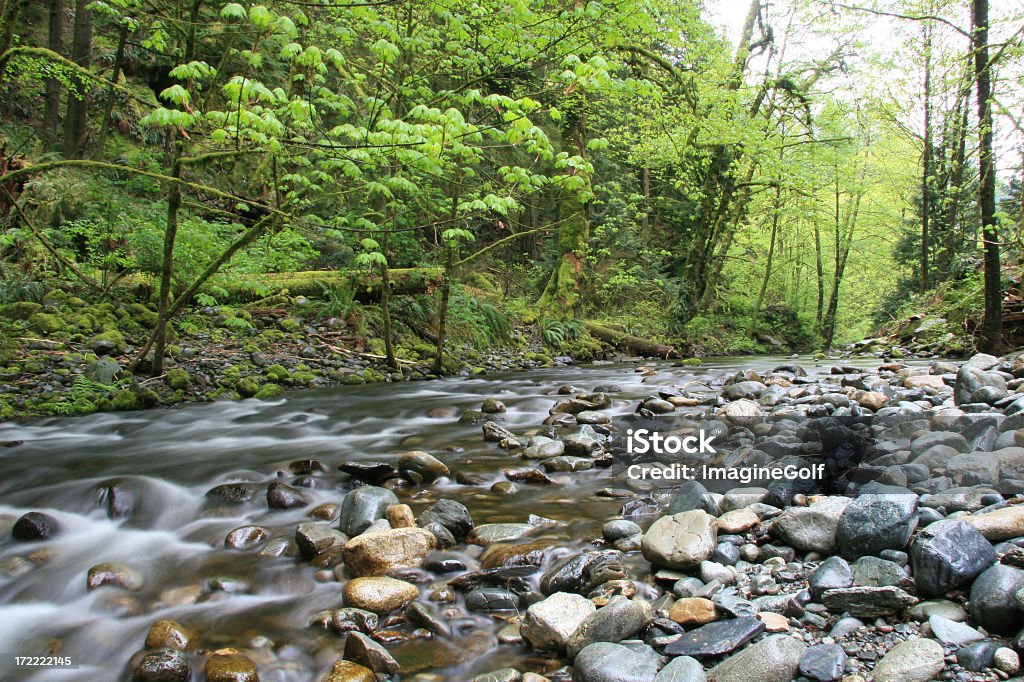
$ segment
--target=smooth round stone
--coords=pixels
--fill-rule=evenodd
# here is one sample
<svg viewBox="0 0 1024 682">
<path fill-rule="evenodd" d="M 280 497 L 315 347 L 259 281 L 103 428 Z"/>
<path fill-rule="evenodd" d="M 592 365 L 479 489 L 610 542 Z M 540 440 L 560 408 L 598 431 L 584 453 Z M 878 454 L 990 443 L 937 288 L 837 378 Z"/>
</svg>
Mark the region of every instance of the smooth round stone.
<svg viewBox="0 0 1024 682">
<path fill-rule="evenodd" d="M 132 682 L 186 682 L 191 679 L 191 671 L 187 660 L 181 652 L 171 649 L 164 649 L 148 653 L 142 657 L 132 674 Z"/>
<path fill-rule="evenodd" d="M 591 600 L 577 594 L 560 592 L 532 605 L 528 608 L 521 627 L 521 634 L 524 639 L 530 642 L 535 649 L 551 651 L 559 651 L 565 648 L 569 640 L 586 618 L 596 611 L 596 606 Z"/>
<path fill-rule="evenodd" d="M 376 682 L 377 678 L 373 671 L 363 666 L 356 663 L 344 660 L 337 660 L 331 669 L 319 682 Z"/>
<path fill-rule="evenodd" d="M 1024 587 L 1024 571 L 997 563 L 985 571 L 974 581 L 970 593 L 970 612 L 974 621 L 991 632 L 1002 634 L 1011 634 L 1020 629 L 1022 622 L 1022 615 L 1015 596 L 1018 590 Z"/>
<path fill-rule="evenodd" d="M 611 421 L 609 416 L 603 412 L 586 410 L 581 412 L 576 415 L 576 423 L 593 425 L 598 424 L 607 424 Z"/>
<path fill-rule="evenodd" d="M 58 532 L 59 524 L 52 516 L 39 512 L 28 512 L 19 518 L 15 523 L 11 532 L 13 539 L 21 541 L 38 541 L 47 540 Z"/>
<path fill-rule="evenodd" d="M 752 528 L 760 523 L 760 519 L 757 514 L 752 511 L 748 508 L 743 508 L 730 511 L 723 514 L 718 518 L 718 529 L 720 533 L 742 533 Z"/>
<path fill-rule="evenodd" d="M 422 528 L 389 528 L 385 530 L 364 533 L 346 542 L 343 549 L 343 556 L 346 569 L 352 576 L 377 576 L 388 575 L 401 568 L 419 568 L 423 559 L 438 545 L 435 537 L 430 531 Z"/>
<path fill-rule="evenodd" d="M 916 495 L 885 495 L 865 494 L 854 499 L 845 509 L 840 517 L 836 532 L 836 543 L 843 557 L 849 560 L 865 556 L 876 556 L 885 549 L 903 550 L 916 527 L 918 499 Z"/>
<path fill-rule="evenodd" d="M 374 486 L 364 486 L 355 489 L 346 494 L 341 506 L 338 529 L 350 537 L 355 536 L 363 532 L 374 522 L 385 517 L 386 509 L 390 506 L 400 503 L 395 493 L 388 489 Z"/>
<path fill-rule="evenodd" d="M 741 548 L 733 544 L 720 542 L 717 546 L 711 558 L 716 563 L 728 566 L 735 566 L 741 557 Z"/>
<path fill-rule="evenodd" d="M 424 484 L 433 482 L 440 478 L 449 476 L 450 472 L 447 466 L 435 457 L 426 452 L 418 451 L 412 451 L 404 454 L 399 458 L 398 468 L 403 477 L 415 484 Z"/>
<path fill-rule="evenodd" d="M 824 592 L 831 589 L 851 587 L 854 583 L 854 577 L 853 570 L 845 559 L 834 555 L 821 563 L 811 574 L 808 579 L 810 594 L 815 601 L 820 600 Z"/>
<path fill-rule="evenodd" d="M 799 664 L 807 645 L 789 635 L 777 634 L 767 637 L 728 658 L 710 670 L 708 677 L 716 682 L 789 682 L 798 675 Z"/>
<path fill-rule="evenodd" d="M 933 639 L 917 638 L 902 642 L 891 649 L 873 669 L 873 677 L 876 682 L 930 682 L 945 666 L 943 647 Z"/>
<path fill-rule="evenodd" d="M 574 680 L 581 682 L 649 682 L 654 679 L 662 665 L 662 658 L 652 648 L 645 646 L 630 647 L 608 642 L 595 642 L 582 649 L 573 662 Z"/>
<path fill-rule="evenodd" d="M 957 661 L 961 666 L 970 671 L 977 672 L 987 668 L 993 667 L 995 654 L 997 650 L 1002 647 L 999 643 L 991 641 L 980 641 L 961 648 L 956 652 Z"/>
<path fill-rule="evenodd" d="M 506 412 L 506 405 L 500 400 L 493 398 L 488 398 L 483 401 L 480 411 L 486 414 L 497 414 Z"/>
<path fill-rule="evenodd" d="M 515 610 L 519 607 L 520 601 L 519 596 L 507 589 L 498 587 L 479 587 L 466 594 L 466 608 L 471 611 L 491 612 L 496 611 Z"/>
<path fill-rule="evenodd" d="M 295 488 L 292 487 L 279 481 L 274 481 L 268 487 L 266 495 L 267 502 L 269 509 L 284 510 L 305 506 L 308 502 L 305 496 Z"/>
<path fill-rule="evenodd" d="M 206 682 L 259 682 L 256 667 L 252 660 L 244 656 L 238 655 L 211 655 L 207 660 L 205 666 Z"/>
<path fill-rule="evenodd" d="M 717 519 L 702 511 L 689 511 L 659 518 L 648 529 L 644 536 L 642 544 L 642 553 L 647 560 L 656 565 L 685 570 L 693 568 L 711 556 L 716 546 L 717 530 Z"/>
<path fill-rule="evenodd" d="M 641 527 L 632 521 L 621 519 L 606 522 L 602 528 L 602 533 L 605 540 L 609 542 L 613 542 L 642 532 Z"/>
<path fill-rule="evenodd" d="M 1018 653 L 1012 649 L 1005 647 L 1001 647 L 994 653 L 993 660 L 994 667 L 1010 675 L 1014 675 L 1018 673 L 1020 669 L 1020 659 Z"/>
<path fill-rule="evenodd" d="M 696 597 L 678 599 L 669 610 L 668 617 L 673 621 L 683 626 L 703 625 L 717 620 L 717 613 L 715 605 L 711 600 Z"/>
<path fill-rule="evenodd" d="M 686 656 L 680 656 L 674 658 L 663 668 L 658 673 L 653 682 L 706 682 L 707 678 L 702 665 L 696 659 Z"/>
<path fill-rule="evenodd" d="M 343 588 L 344 603 L 348 606 L 378 613 L 384 613 L 398 609 L 413 601 L 419 597 L 419 590 L 415 585 L 389 577 L 364 577 L 350 580 Z"/>
<path fill-rule="evenodd" d="M 941 599 L 933 600 L 923 601 L 913 606 L 909 611 L 911 617 L 920 622 L 926 621 L 933 616 L 939 616 L 955 622 L 963 622 L 967 620 L 967 614 L 965 610 L 957 604 L 947 600 Z"/>
<path fill-rule="evenodd" d="M 164 648 L 184 651 L 188 646 L 192 636 L 185 628 L 175 621 L 169 620 L 158 620 L 151 625 L 145 640 L 145 647 L 152 649 L 160 649 Z"/>
<path fill-rule="evenodd" d="M 246 550 L 253 549 L 265 542 L 268 537 L 268 532 L 265 528 L 258 526 L 242 526 L 229 532 L 225 539 L 225 546 L 232 549 L 241 550 Z"/>
<path fill-rule="evenodd" d="M 108 562 L 95 565 L 89 569 L 87 576 L 87 588 L 91 591 L 104 586 L 112 586 L 131 591 L 138 591 L 143 587 L 145 580 L 142 574 L 133 568 L 122 563 Z"/>
</svg>

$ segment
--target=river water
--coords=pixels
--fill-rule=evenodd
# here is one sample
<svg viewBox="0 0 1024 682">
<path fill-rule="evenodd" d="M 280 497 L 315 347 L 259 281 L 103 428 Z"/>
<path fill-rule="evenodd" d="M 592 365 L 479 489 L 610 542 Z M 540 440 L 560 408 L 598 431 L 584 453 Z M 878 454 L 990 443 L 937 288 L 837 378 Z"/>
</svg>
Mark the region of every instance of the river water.
<svg viewBox="0 0 1024 682">
<path fill-rule="evenodd" d="M 582 549 L 601 536 L 601 523 L 616 515 L 623 502 L 593 494 L 616 483 L 609 469 L 551 475 L 556 485 L 521 484 L 512 496 L 490 492 L 490 484 L 504 479 L 501 468 L 527 464 L 517 456 L 483 441 L 479 424 L 458 424 L 458 415 L 492 396 L 508 405 L 502 425 L 519 434 L 539 428 L 562 385 L 570 384 L 588 391 L 603 383 L 621 386 L 608 412 L 613 418 L 634 412 L 639 398 L 655 395 L 658 386 L 674 386 L 698 393 L 736 369 L 766 371 L 782 363 L 800 362 L 809 372 L 827 372 L 828 362 L 767 356 L 710 360 L 700 367 L 673 367 L 668 363 L 644 363 L 645 373 L 633 364 L 557 368 L 509 374 L 297 392 L 275 402 L 244 401 L 193 405 L 181 408 L 0 425 L 0 443 L 22 441 L 18 446 L 0 447 L 0 560 L 14 577 L 0 577 L 0 652 L 28 655 L 52 651 L 75 658 L 78 670 L 1 670 L 0 680 L 128 680 L 132 654 L 141 648 L 150 624 L 157 619 L 174 619 L 196 632 L 197 652 L 236 647 L 257 662 L 262 681 L 297 682 L 316 679 L 343 651 L 343 637 L 307 625 L 314 612 L 342 606 L 341 584 L 316 575 L 318 569 L 296 556 L 268 557 L 224 548 L 225 534 L 242 525 L 261 525 L 271 530 L 271 538 L 288 538 L 316 504 L 341 501 L 348 477 L 335 469 L 341 461 L 397 460 L 396 454 L 414 449 L 432 452 L 454 472 L 479 476 L 479 485 L 462 485 L 448 480 L 398 493 L 417 513 L 442 496 L 456 499 L 469 507 L 475 523 L 524 522 L 531 513 L 561 522 L 530 538 L 554 538 L 563 555 Z M 403 665 L 402 680 L 467 680 L 474 675 L 508 665 L 542 672 L 544 659 L 531 660 L 525 646 L 498 645 L 494 633 L 506 623 L 487 615 L 461 615 L 452 640 L 407 639 L 397 631 L 389 648 Z M 312 505 L 287 511 L 268 510 L 262 492 L 271 480 L 291 482 L 290 461 L 317 458 L 330 470 L 317 478 L 318 487 L 303 490 Z M 87 569 L 101 562 L 127 563 L 146 578 L 142 589 L 131 594 L 115 587 L 86 590 Z M 12 521 L 30 510 L 47 512 L 58 520 L 61 533 L 46 542 L 22 543 L 9 540 Z M 204 493 L 216 485 L 242 480 L 261 483 L 252 502 L 237 506 L 213 505 Z M 134 509 L 127 518 L 109 519 L 102 490 L 114 480 L 134 495 Z M 190 651 L 194 671 L 201 669 L 202 657 Z M 443 417 L 427 416 L 433 408 L 450 408 Z"/>
</svg>

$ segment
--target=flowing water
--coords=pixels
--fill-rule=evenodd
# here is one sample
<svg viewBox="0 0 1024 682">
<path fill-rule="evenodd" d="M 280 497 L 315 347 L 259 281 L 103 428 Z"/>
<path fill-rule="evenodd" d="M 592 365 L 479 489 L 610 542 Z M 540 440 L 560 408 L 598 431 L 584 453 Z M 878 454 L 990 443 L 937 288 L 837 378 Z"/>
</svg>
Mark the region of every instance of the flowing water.
<svg viewBox="0 0 1024 682">
<path fill-rule="evenodd" d="M 589 390 L 602 383 L 621 386 L 608 413 L 614 417 L 633 412 L 639 398 L 654 394 L 657 386 L 673 385 L 697 392 L 710 389 L 701 384 L 738 369 L 768 370 L 790 358 L 760 357 L 713 360 L 698 368 L 675 368 L 660 362 L 646 376 L 631 364 L 558 368 L 510 374 L 298 392 L 276 402 L 244 401 L 194 405 L 183 408 L 46 420 L 24 425 L 0 424 L 0 442 L 24 441 L 0 450 L 0 563 L 23 567 L 12 577 L 0 577 L 0 651 L 27 655 L 53 651 L 76 658 L 78 670 L 1 670 L 0 680 L 128 680 L 132 654 L 142 648 L 149 625 L 157 619 L 175 619 L 196 633 L 199 652 L 237 646 L 257 662 L 263 682 L 315 680 L 342 653 L 342 637 L 307 625 L 314 612 L 341 606 L 341 584 L 316 575 L 317 569 L 296 556 L 269 558 L 224 548 L 224 535 L 240 525 L 260 525 L 271 529 L 271 537 L 291 537 L 314 505 L 342 500 L 347 476 L 335 470 L 340 461 L 396 460 L 396 453 L 418 448 L 435 454 L 454 472 L 475 474 L 485 481 L 472 487 L 448 481 L 400 492 L 417 513 L 441 496 L 455 499 L 468 506 L 476 523 L 524 522 L 531 513 L 562 522 L 534 536 L 556 539 L 562 555 L 585 548 L 599 535 L 602 522 L 616 515 L 623 501 L 593 495 L 597 490 L 616 484 L 608 469 L 552 475 L 556 485 L 521 484 L 513 495 L 491 493 L 489 484 L 504 479 L 500 469 L 526 463 L 482 438 L 479 424 L 458 424 L 458 415 L 492 396 L 508 405 L 502 424 L 518 434 L 539 428 L 561 385 L 570 384 Z M 544 659 L 530 660 L 525 646 L 498 646 L 493 633 L 505 623 L 485 615 L 460 616 L 452 640 L 411 639 L 389 647 L 403 665 L 402 679 L 465 681 L 479 673 L 509 665 L 541 671 Z M 306 509 L 268 511 L 262 493 L 268 481 L 294 479 L 289 462 L 317 458 L 329 468 L 312 489 L 302 489 L 312 502 Z M 146 577 L 142 590 L 130 594 L 113 586 L 87 592 L 86 571 L 102 561 L 128 564 Z M 44 511 L 58 520 L 62 531 L 51 540 L 35 543 L 11 542 L 9 528 L 14 519 L 29 510 Z M 213 505 L 204 493 L 216 485 L 242 480 L 261 483 L 252 502 L 237 506 Z M 103 491 L 113 480 L 132 493 L 135 508 L 128 518 L 108 519 Z M 450 408 L 444 417 L 427 416 L 432 408 Z M 202 666 L 202 656 L 190 655 L 194 671 Z M 810 372 L 816 362 L 801 358 Z"/>
</svg>

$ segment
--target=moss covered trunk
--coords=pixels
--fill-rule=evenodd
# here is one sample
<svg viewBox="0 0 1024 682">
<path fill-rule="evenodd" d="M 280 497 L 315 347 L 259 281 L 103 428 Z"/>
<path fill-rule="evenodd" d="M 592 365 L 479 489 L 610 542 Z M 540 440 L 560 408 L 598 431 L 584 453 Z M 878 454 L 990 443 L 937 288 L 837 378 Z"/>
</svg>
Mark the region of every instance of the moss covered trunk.
<svg viewBox="0 0 1024 682">
<path fill-rule="evenodd" d="M 567 193 L 562 199 L 559 210 L 559 216 L 562 223 L 558 235 L 559 259 L 538 302 L 538 307 L 542 314 L 560 318 L 574 317 L 580 300 L 580 285 L 584 267 L 584 256 L 590 232 L 589 224 L 584 205 L 576 193 Z"/>
</svg>

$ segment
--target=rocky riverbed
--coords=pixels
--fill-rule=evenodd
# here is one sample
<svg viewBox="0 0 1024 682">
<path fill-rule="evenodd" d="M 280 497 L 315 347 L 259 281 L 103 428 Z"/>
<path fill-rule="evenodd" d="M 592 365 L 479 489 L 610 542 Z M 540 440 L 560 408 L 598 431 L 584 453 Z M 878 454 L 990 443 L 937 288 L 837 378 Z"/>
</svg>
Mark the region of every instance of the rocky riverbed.
<svg viewBox="0 0 1024 682">
<path fill-rule="evenodd" d="M 0 439 L 22 442 L 3 453 L 9 473 L 2 518 L 8 538 L 0 547 L 0 636 L 29 650 L 74 653 L 84 668 L 34 679 L 231 680 L 608 681 L 993 680 L 1017 677 L 1024 646 L 1024 384 L 1024 360 L 977 355 L 964 364 L 783 361 L 690 369 L 658 364 L 619 365 L 475 384 L 473 404 L 437 392 L 406 399 L 380 392 L 366 397 L 366 406 L 297 410 L 250 401 L 222 407 L 217 429 L 189 434 L 185 410 L 176 424 L 83 422 L 82 433 L 100 441 L 93 456 L 79 452 L 54 459 L 79 473 L 62 477 L 31 457 L 57 445 L 52 427 L 74 425 L 73 420 L 0 430 Z M 726 471 L 821 467 L 817 479 L 773 477 L 763 481 L 638 479 L 628 474 L 631 464 L 666 473 L 683 464 Z M 714 452 L 651 457 L 627 451 L 627 433 L 643 428 L 682 438 L 703 432 L 714 436 Z M 395 430 L 389 404 L 420 415 Z M 186 460 L 187 473 L 156 462 L 177 452 Z M 171 444 L 176 429 L 195 445 Z"/>
</svg>

